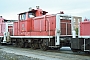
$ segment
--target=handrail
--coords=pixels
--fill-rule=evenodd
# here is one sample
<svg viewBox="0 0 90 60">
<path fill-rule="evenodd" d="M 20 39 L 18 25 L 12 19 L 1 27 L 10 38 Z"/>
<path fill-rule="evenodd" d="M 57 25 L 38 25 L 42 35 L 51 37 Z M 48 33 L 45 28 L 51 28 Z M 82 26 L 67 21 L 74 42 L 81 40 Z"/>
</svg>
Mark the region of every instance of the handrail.
<svg viewBox="0 0 90 60">
<path fill-rule="evenodd" d="M 45 20 L 48 21 L 49 27 L 49 42 L 50 40 L 50 23 L 49 19 Z"/>
<path fill-rule="evenodd" d="M 86 50 L 86 44 L 85 40 L 87 39 L 84 39 L 84 51 L 90 51 L 90 50 Z"/>
</svg>

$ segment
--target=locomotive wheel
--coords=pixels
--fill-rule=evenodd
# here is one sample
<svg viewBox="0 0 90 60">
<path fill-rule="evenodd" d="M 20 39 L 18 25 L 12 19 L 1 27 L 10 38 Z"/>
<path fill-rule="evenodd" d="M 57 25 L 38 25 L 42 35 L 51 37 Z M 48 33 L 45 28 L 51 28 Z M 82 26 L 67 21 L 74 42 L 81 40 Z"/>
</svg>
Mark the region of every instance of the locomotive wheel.
<svg viewBox="0 0 90 60">
<path fill-rule="evenodd" d="M 17 47 L 17 43 L 16 42 L 11 44 L 14 45 L 12 46 Z"/>
<path fill-rule="evenodd" d="M 40 49 L 45 51 L 48 50 L 48 46 L 44 45 L 45 44 L 40 44 Z"/>
<path fill-rule="evenodd" d="M 22 48 L 24 48 L 24 41 L 22 39 L 18 42 L 18 46 Z"/>
<path fill-rule="evenodd" d="M 24 48 L 24 43 L 19 43 L 19 47 Z"/>
<path fill-rule="evenodd" d="M 35 50 L 37 48 L 37 44 L 33 43 L 31 44 L 31 48 Z"/>
<path fill-rule="evenodd" d="M 25 48 L 28 48 L 28 43 L 25 43 Z"/>
</svg>

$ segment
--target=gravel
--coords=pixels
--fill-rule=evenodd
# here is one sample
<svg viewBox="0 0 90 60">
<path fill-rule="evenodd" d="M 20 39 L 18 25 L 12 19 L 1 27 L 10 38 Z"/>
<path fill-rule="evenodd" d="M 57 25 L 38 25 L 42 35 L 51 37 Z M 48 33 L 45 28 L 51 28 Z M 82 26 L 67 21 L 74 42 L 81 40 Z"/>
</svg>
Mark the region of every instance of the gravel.
<svg viewBox="0 0 90 60">
<path fill-rule="evenodd" d="M 73 54 L 72 51 L 63 51 L 63 49 L 60 51 L 59 52 L 54 52 L 53 51 L 51 52 L 51 51 L 41 51 L 41 50 L 34 50 L 29 48 L 27 49 L 27 48 L 17 48 L 17 47 L 0 46 L 2 48 L 0 49 L 0 60 L 90 60 L 90 55 L 77 55 L 77 54 Z M 62 52 L 65 52 L 65 53 L 62 53 Z M 68 52 L 67 54 L 66 52 Z M 66 48 L 66 49 L 68 49 Z M 69 53 L 69 54 L 68 54 Z"/>
<path fill-rule="evenodd" d="M 29 57 L 24 56 L 20 55 L 18 55 L 11 53 L 7 53 L 0 50 L 0 60 L 41 60 L 41 59 Z"/>
</svg>

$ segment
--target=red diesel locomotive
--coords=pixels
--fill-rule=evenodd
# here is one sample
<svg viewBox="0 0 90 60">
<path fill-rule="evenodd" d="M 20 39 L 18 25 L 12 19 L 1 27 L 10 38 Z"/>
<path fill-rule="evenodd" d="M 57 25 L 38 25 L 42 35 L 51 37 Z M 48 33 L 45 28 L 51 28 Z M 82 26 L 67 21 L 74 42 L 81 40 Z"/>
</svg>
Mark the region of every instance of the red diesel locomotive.
<svg viewBox="0 0 90 60">
<path fill-rule="evenodd" d="M 0 19 L 0 40 L 1 44 L 5 43 L 6 44 L 11 44 L 15 46 L 22 47 L 32 47 L 30 48 L 35 49 L 39 48 L 43 50 L 48 50 L 46 49 L 53 48 L 58 49 L 62 47 L 63 46 L 70 46 L 72 50 L 73 51 L 77 51 L 81 50 L 82 51 L 87 51 L 84 49 L 88 48 L 87 52 L 88 51 L 90 51 L 90 40 L 88 40 L 89 44 L 88 42 L 89 47 L 86 47 L 87 42 L 83 40 L 86 40 L 83 38 L 76 38 L 76 37 L 73 25 L 74 21 L 73 23 L 73 17 L 68 15 L 66 15 L 62 12 L 55 14 L 49 14 L 51 15 L 45 14 L 49 12 L 44 11 L 38 7 L 36 8 L 38 9 L 30 9 L 29 11 L 18 14 L 18 21 L 10 22 L 6 22 L 2 19 Z M 81 32 L 81 28 L 80 31 L 78 32 Z"/>
</svg>

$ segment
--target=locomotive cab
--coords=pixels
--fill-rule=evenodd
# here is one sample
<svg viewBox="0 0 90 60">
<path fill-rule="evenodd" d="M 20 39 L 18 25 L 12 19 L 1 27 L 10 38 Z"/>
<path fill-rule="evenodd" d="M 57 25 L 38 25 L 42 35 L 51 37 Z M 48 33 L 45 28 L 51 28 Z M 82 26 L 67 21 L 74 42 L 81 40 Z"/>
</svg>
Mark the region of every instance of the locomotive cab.
<svg viewBox="0 0 90 60">
<path fill-rule="evenodd" d="M 45 15 L 45 14 L 49 12 L 43 11 L 43 10 L 38 7 L 40 6 L 35 6 L 38 8 L 34 9 L 29 8 L 29 11 L 22 13 L 19 14 L 19 20 L 28 20 L 28 18 L 31 18 L 41 16 Z"/>
<path fill-rule="evenodd" d="M 14 35 L 22 36 L 26 36 L 24 35 L 28 33 L 26 32 L 30 32 L 34 30 L 34 28 L 32 27 L 34 24 L 34 18 L 45 15 L 45 14 L 49 12 L 43 11 L 42 9 L 36 8 L 38 9 L 29 9 L 29 11 L 18 14 L 18 22 L 14 22 L 17 24 L 13 26 L 17 27 L 14 29 L 17 30 L 17 29 L 20 30 L 16 32 L 18 33 L 14 32 L 17 33 Z M 17 25 L 19 26 L 16 26 Z"/>
</svg>

